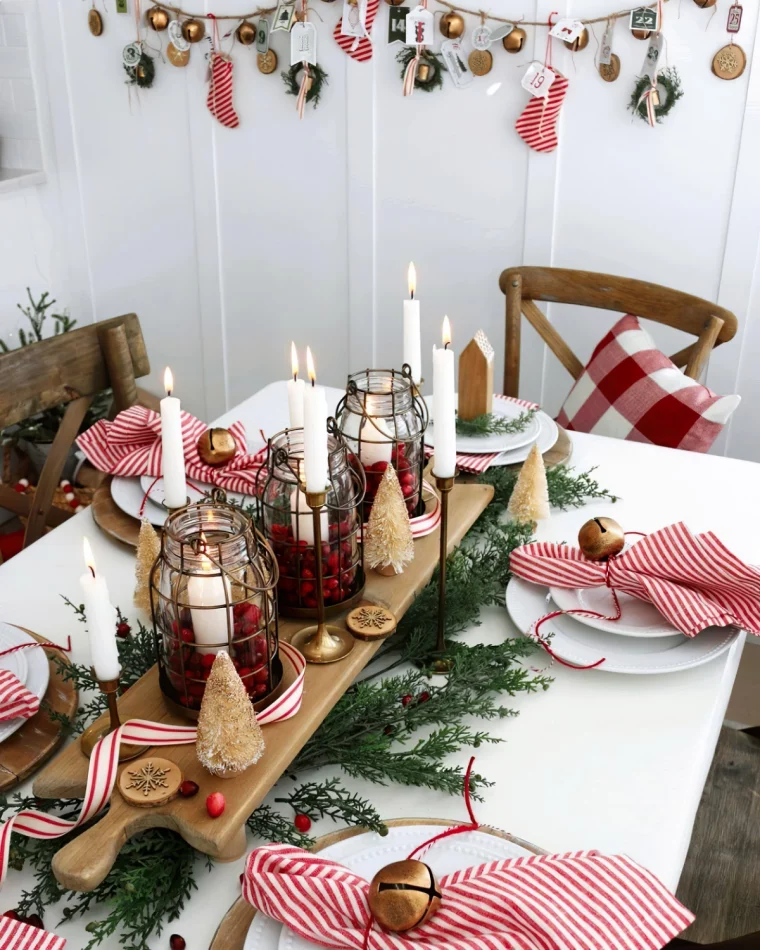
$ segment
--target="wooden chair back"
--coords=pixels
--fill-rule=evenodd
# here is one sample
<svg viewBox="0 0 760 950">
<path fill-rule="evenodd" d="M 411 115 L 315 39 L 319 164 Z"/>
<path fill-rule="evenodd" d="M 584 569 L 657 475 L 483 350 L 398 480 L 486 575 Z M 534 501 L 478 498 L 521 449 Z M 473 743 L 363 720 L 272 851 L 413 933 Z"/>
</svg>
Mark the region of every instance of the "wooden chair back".
<svg viewBox="0 0 760 950">
<path fill-rule="evenodd" d="M 732 339 L 737 329 L 737 318 L 732 312 L 709 301 L 653 283 L 592 272 L 556 268 L 526 266 L 505 269 L 499 277 L 499 285 L 506 298 L 506 315 L 504 395 L 518 397 L 520 368 L 521 316 L 525 316 L 562 364 L 576 380 L 585 367 L 539 308 L 534 301 L 558 302 L 633 314 L 693 334 L 698 339 L 670 357 L 676 366 L 685 368 L 686 376 L 699 379 L 713 347 Z"/>
<path fill-rule="evenodd" d="M 135 379 L 149 374 L 150 366 L 137 314 L 128 314 L 84 327 L 0 355 L 0 430 L 63 403 L 68 405 L 40 476 L 33 500 L 19 494 L 10 485 L 0 485 L 0 505 L 28 518 L 24 546 L 31 544 L 43 534 L 46 524 L 60 524 L 69 514 L 50 507 L 67 457 L 94 396 L 110 386 L 113 390 L 115 411 L 120 411 L 138 403 L 138 392 Z"/>
</svg>

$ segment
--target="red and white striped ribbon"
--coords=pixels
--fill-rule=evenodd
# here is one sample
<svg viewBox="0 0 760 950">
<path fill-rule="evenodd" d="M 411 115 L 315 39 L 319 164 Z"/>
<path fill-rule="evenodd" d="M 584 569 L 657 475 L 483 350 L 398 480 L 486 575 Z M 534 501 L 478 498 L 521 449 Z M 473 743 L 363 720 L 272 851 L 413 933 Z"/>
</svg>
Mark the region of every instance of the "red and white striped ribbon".
<svg viewBox="0 0 760 950">
<path fill-rule="evenodd" d="M 0 950 L 65 950 L 66 940 L 40 928 L 6 917 L 0 917 Z"/>
<path fill-rule="evenodd" d="M 299 91 L 297 98 L 297 108 L 299 119 L 303 119 L 307 95 L 309 87 L 308 82 L 310 77 L 309 64 L 305 60 L 302 64 L 302 76 Z"/>
<path fill-rule="evenodd" d="M 417 74 L 417 70 L 421 60 L 420 47 L 418 47 L 417 53 L 407 66 L 404 76 L 403 85 L 403 93 L 404 97 L 413 95 L 415 82 Z"/>
<path fill-rule="evenodd" d="M 28 719 L 39 711 L 40 699 L 23 685 L 16 675 L 7 669 L 0 669 L 0 723 L 15 718 Z"/>
<path fill-rule="evenodd" d="M 82 810 L 77 820 L 67 820 L 54 815 L 31 809 L 23 809 L 0 826 L 0 885 L 6 877 L 12 830 L 36 839 L 53 839 L 63 836 L 96 816 L 109 802 L 117 776 L 119 747 L 122 742 L 129 744 L 160 747 L 195 743 L 197 727 L 167 724 L 135 719 L 125 723 L 116 731 L 107 735 L 96 744 L 91 755 Z M 302 655 L 289 644 L 282 642 L 279 648 L 296 670 L 296 679 L 271 706 L 256 716 L 260 725 L 288 720 L 300 710 L 306 664 Z"/>
<path fill-rule="evenodd" d="M 279 921 L 315 945 L 345 950 L 484 950 L 660 950 L 695 919 L 652 873 L 625 856 L 605 856 L 593 850 L 548 856 L 531 856 L 495 861 L 447 874 L 438 884 L 442 897 L 440 909 L 430 920 L 408 933 L 387 933 L 371 925 L 367 882 L 337 863 L 288 845 L 268 845 L 254 850 L 248 858 L 243 881 L 243 897 L 261 912 Z"/>
</svg>

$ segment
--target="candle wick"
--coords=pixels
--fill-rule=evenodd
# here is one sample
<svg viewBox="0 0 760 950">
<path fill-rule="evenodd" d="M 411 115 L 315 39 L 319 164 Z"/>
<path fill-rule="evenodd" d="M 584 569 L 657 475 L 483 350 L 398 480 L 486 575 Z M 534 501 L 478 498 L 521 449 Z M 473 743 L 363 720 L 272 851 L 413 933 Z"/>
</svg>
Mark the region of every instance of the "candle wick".
<svg viewBox="0 0 760 950">
<path fill-rule="evenodd" d="M 296 382 L 297 382 L 298 376 L 297 372 L 293 374 L 293 381 Z"/>
<path fill-rule="evenodd" d="M 414 298 L 414 289 L 411 289 L 410 294 L 410 299 L 413 300 Z"/>
<path fill-rule="evenodd" d="M 92 565 L 88 565 L 88 569 L 89 569 L 91 573 L 93 578 L 95 578 L 95 571 L 93 566 Z"/>
<path fill-rule="evenodd" d="M 447 342 L 444 344 L 444 348 L 445 350 L 448 349 L 449 344 L 450 346 L 449 342 Z"/>
<path fill-rule="evenodd" d="M 168 389 L 167 392 L 167 397 L 171 397 L 172 393 L 172 389 Z"/>
<path fill-rule="evenodd" d="M 311 383 L 312 388 L 316 387 L 315 386 L 315 380 L 313 379 L 312 378 Z"/>
</svg>

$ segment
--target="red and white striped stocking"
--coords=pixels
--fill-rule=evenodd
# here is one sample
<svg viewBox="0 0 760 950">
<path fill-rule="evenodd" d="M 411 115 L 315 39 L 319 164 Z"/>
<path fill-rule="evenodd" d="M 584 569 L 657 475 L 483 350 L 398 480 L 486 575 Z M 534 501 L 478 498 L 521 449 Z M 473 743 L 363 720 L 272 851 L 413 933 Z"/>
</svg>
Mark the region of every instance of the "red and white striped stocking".
<svg viewBox="0 0 760 950">
<path fill-rule="evenodd" d="M 558 142 L 556 124 L 560 110 L 568 89 L 568 80 L 556 70 L 549 66 L 555 76 L 546 97 L 533 97 L 515 123 L 515 129 L 520 136 L 530 147 L 539 152 L 550 152 L 557 148 Z"/>
<path fill-rule="evenodd" d="M 233 106 L 232 100 L 233 90 L 233 63 L 229 57 L 218 52 L 211 52 L 209 89 L 207 99 L 207 106 L 212 115 L 223 125 L 229 128 L 235 128 L 239 126 L 239 118 Z"/>
<path fill-rule="evenodd" d="M 349 36 L 341 34 L 341 18 L 337 23 L 334 30 L 334 37 L 339 46 L 351 57 L 360 62 L 369 61 L 372 57 L 373 45 L 369 37 L 379 6 L 380 0 L 368 0 L 366 13 L 365 28 L 368 35 L 360 38 L 353 36 Z"/>
</svg>

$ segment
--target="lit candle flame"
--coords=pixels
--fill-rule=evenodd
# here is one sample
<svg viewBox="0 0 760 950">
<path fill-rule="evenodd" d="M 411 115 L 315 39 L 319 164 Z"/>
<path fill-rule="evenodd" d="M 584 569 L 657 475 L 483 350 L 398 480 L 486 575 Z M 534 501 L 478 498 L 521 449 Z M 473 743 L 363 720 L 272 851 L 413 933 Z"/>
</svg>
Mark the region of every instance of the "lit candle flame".
<svg viewBox="0 0 760 950">
<path fill-rule="evenodd" d="M 316 379 L 316 375 L 313 358 L 310 348 L 311 347 L 307 347 L 307 368 L 308 376 L 312 386 L 314 387 Z"/>
<path fill-rule="evenodd" d="M 445 316 L 443 321 L 442 330 L 442 341 L 445 349 L 450 345 L 452 341 L 451 330 L 450 322 L 448 316 Z"/>
<path fill-rule="evenodd" d="M 417 279 L 416 274 L 416 269 L 414 263 L 410 262 L 408 269 L 408 285 L 410 298 L 414 300 L 414 295 L 416 288 L 416 283 Z"/>
<path fill-rule="evenodd" d="M 83 546 L 84 560 L 87 567 L 90 571 L 93 577 L 95 577 L 95 563 L 92 549 L 87 537 L 83 537 Z"/>
<path fill-rule="evenodd" d="M 173 376 L 171 369 L 167 366 L 165 370 L 164 377 L 164 385 L 167 395 L 170 396 L 172 392 L 174 387 L 174 383 Z"/>
<path fill-rule="evenodd" d="M 299 364 L 297 352 L 294 342 L 291 342 L 291 364 L 292 376 L 294 380 L 297 379 L 299 370 Z"/>
</svg>

